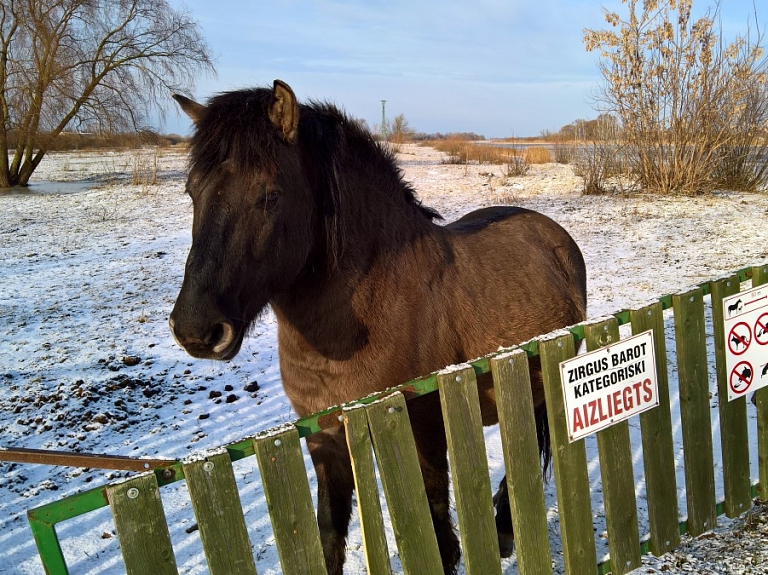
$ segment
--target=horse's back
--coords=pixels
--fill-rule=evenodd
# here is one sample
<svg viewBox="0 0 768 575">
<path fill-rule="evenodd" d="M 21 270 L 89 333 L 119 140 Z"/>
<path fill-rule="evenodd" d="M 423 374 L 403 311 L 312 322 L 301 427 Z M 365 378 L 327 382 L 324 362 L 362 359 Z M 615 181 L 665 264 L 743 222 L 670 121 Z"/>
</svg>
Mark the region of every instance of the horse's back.
<svg viewBox="0 0 768 575">
<path fill-rule="evenodd" d="M 493 316 L 495 310 L 501 313 L 514 311 L 514 316 L 525 316 L 525 321 L 498 318 L 499 323 L 505 327 L 512 323 L 519 339 L 531 337 L 583 320 L 586 312 L 586 269 L 582 254 L 573 238 L 557 223 L 543 214 L 523 208 L 510 206 L 496 206 L 477 210 L 448 225 L 464 280 L 476 284 L 481 283 L 485 286 L 475 293 Z M 520 330 L 521 324 L 525 324 L 525 330 Z"/>
</svg>

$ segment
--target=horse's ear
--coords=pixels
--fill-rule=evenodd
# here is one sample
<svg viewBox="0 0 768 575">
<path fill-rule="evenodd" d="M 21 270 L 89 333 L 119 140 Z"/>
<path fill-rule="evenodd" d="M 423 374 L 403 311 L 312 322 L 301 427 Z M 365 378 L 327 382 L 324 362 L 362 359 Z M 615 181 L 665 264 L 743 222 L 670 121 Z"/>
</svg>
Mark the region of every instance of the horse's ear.
<svg viewBox="0 0 768 575">
<path fill-rule="evenodd" d="M 269 107 L 269 117 L 275 127 L 280 130 L 285 140 L 291 144 L 295 141 L 299 119 L 299 107 L 295 96 L 291 88 L 286 84 L 279 80 L 275 80 L 273 87 L 272 97 Z"/>
<path fill-rule="evenodd" d="M 197 124 L 202 118 L 207 110 L 206 106 L 198 103 L 184 96 L 175 93 L 172 97 L 180 106 L 185 113 L 189 116 L 193 123 Z"/>
</svg>

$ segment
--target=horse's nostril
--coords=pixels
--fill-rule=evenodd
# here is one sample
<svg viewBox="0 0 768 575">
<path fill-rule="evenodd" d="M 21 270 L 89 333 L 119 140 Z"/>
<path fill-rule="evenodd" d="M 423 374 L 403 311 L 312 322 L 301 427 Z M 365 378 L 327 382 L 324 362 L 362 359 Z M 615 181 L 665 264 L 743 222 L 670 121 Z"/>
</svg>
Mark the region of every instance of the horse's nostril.
<svg viewBox="0 0 768 575">
<path fill-rule="evenodd" d="M 235 331 L 233 325 L 228 322 L 221 322 L 215 326 L 211 335 L 210 342 L 213 346 L 212 350 L 216 353 L 221 353 L 227 350 L 231 345 L 235 336 Z"/>
</svg>

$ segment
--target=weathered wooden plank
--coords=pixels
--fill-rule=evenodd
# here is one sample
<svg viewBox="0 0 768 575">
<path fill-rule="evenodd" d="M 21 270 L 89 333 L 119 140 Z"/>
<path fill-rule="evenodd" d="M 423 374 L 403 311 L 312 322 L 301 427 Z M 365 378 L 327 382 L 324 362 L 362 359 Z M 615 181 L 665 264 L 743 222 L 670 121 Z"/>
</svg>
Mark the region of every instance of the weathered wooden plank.
<svg viewBox="0 0 768 575">
<path fill-rule="evenodd" d="M 343 413 L 346 435 L 354 476 L 357 504 L 368 573 L 374 574 L 389 575 L 391 570 L 377 483 L 375 472 L 371 440 L 369 431 L 367 415 L 363 406 L 359 405 L 350 408 L 344 408 Z"/>
<path fill-rule="evenodd" d="M 725 500 L 725 512 L 728 517 L 736 517 L 751 507 L 751 490 L 746 396 L 728 402 L 728 377 L 726 365 L 726 346 L 724 328 L 723 298 L 739 293 L 740 284 L 737 275 L 710 282 L 711 301 L 713 317 L 719 416 Z"/>
<path fill-rule="evenodd" d="M 552 460 L 555 478 L 565 568 L 568 573 L 579 574 L 597 573 L 597 564 L 589 481 L 584 440 L 570 443 L 559 367 L 559 363 L 575 355 L 573 336 L 566 332 L 561 335 L 544 338 L 539 342 L 539 346 L 552 449 Z"/>
<path fill-rule="evenodd" d="M 178 572 L 156 478 L 154 473 L 147 473 L 118 484 L 107 486 L 105 490 L 109 501 L 126 569 L 128 575 L 143 575 L 149 572 L 160 575 L 177 574 Z"/>
<path fill-rule="evenodd" d="M 469 575 L 501 574 L 498 538 L 495 526 L 493 501 L 483 432 L 476 377 L 472 366 L 466 366 L 438 374 L 438 384 L 445 428 L 454 494 L 466 572 Z"/>
<path fill-rule="evenodd" d="M 183 469 L 197 522 L 202 543 L 211 575 L 228 575 L 235 573 L 246 575 L 257 573 L 231 460 L 226 450 L 210 455 L 203 460 L 192 461 L 183 464 Z"/>
<path fill-rule="evenodd" d="M 659 405 L 654 409 L 641 413 L 640 417 L 646 490 L 650 529 L 650 549 L 654 555 L 659 556 L 678 547 L 680 543 L 674 444 L 672 429 L 663 311 L 661 302 L 656 302 L 630 312 L 633 335 L 652 329 L 654 333 L 654 342 L 656 362 Z"/>
<path fill-rule="evenodd" d="M 428 574 L 439 575 L 443 573 L 442 563 L 433 526 L 405 400 L 399 392 L 368 405 L 366 409 L 381 480 L 404 572 L 415 575 Z"/>
<path fill-rule="evenodd" d="M 537 443 L 534 439 L 537 435 L 527 356 L 521 349 L 494 357 L 490 363 L 494 381 L 494 388 L 499 418 L 500 433 L 507 476 L 507 484 L 514 531 L 517 561 L 520 573 L 552 574 L 552 568 L 541 466 Z"/>
<path fill-rule="evenodd" d="M 757 429 L 758 451 L 759 485 L 758 494 L 762 500 L 768 500 L 768 387 L 756 390 L 754 398 L 757 411 Z M 768 265 L 753 267 L 752 286 L 755 287 L 768 283 Z"/>
<path fill-rule="evenodd" d="M 700 287 L 672 296 L 674 312 L 679 384 L 680 407 L 683 436 L 686 490 L 688 517 L 688 531 L 695 537 L 716 526 L 716 507 L 714 481 L 714 467 L 709 406 L 710 402 L 707 365 L 703 295 Z"/>
<path fill-rule="evenodd" d="M 253 438 L 254 449 L 257 456 L 263 487 L 283 573 L 300 575 L 309 574 L 326 574 L 326 568 L 298 432 L 292 424 L 269 431 Z"/>
<path fill-rule="evenodd" d="M 641 566 L 638 519 L 628 421 L 621 421 L 597 433 L 597 439 L 611 563 L 614 575 L 627 573 Z M 619 342 L 620 338 L 617 319 L 611 318 L 584 326 L 587 351 L 593 351 Z"/>
</svg>

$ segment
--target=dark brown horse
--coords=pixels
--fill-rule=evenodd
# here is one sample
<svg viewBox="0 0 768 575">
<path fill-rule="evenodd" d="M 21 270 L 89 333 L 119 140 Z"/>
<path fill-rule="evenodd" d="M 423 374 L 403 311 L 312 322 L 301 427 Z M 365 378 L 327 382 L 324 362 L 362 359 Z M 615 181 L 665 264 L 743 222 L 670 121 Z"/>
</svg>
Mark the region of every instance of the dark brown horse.
<svg viewBox="0 0 768 575">
<path fill-rule="evenodd" d="M 439 214 L 420 204 L 411 186 L 403 180 L 392 154 L 375 142 L 370 135 L 333 106 L 324 104 L 299 105 L 288 85 L 276 80 L 273 88 L 236 91 L 218 95 L 205 106 L 180 96 L 174 96 L 195 124 L 187 189 L 194 205 L 192 244 L 181 289 L 169 323 L 177 340 L 192 356 L 225 360 L 235 356 L 251 323 L 269 303 L 277 317 L 280 368 L 285 392 L 300 417 L 359 397 L 585 319 L 586 275 L 582 255 L 571 237 L 557 223 L 538 213 L 514 207 L 494 207 L 475 211 L 444 227 L 434 223 Z M 354 480 L 343 430 L 339 427 L 306 438 L 318 481 L 318 521 L 329 574 L 342 573 Z M 409 411 L 445 572 L 455 572 L 461 550 L 450 518 L 448 466 L 439 397 L 433 393 L 409 402 Z M 503 487 L 495 499 L 502 554 L 511 552 L 511 519 Z M 532 393 L 539 417 L 539 445 L 546 454 L 548 439 L 540 374 L 534 365 Z M 482 379 L 479 384 L 484 424 L 497 423 L 492 383 Z"/>
</svg>

